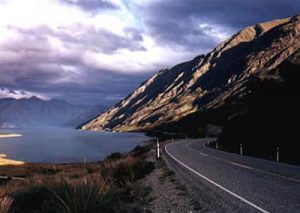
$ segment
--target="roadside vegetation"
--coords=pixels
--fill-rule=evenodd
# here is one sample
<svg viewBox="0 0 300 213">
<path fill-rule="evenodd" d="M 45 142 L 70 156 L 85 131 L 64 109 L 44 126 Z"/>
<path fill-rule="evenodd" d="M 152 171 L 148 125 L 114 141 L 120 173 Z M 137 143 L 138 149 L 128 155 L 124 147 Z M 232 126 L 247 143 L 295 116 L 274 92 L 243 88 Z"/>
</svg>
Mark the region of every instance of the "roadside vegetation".
<svg viewBox="0 0 300 213">
<path fill-rule="evenodd" d="M 141 210 L 136 203 L 137 197 L 140 196 L 135 187 L 137 181 L 143 178 L 152 171 L 155 167 L 154 163 L 146 160 L 146 153 L 150 151 L 152 144 L 142 146 L 138 146 L 128 154 L 114 153 L 109 156 L 103 161 L 97 163 L 44 165 L 46 164 L 26 164 L 22 166 L 4 166 L 0 167 L 0 200 L 0 213 L 27 213 L 32 212 L 55 213 L 77 213 L 112 212 L 140 212 Z"/>
</svg>

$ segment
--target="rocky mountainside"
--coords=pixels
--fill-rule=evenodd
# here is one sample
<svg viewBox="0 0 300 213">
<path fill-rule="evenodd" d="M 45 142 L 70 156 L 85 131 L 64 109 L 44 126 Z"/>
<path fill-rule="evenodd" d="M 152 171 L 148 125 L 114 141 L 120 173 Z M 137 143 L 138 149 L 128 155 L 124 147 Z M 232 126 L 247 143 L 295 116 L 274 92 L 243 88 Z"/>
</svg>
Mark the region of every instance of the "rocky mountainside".
<svg viewBox="0 0 300 213">
<path fill-rule="evenodd" d="M 283 161 L 300 164 L 300 157 L 298 149 L 298 138 L 299 136 L 298 123 L 300 119 L 300 107 L 299 96 L 300 86 L 299 82 L 300 76 L 300 49 L 274 70 L 264 71 L 261 78 L 253 78 L 247 82 L 246 87 L 247 95 L 243 97 L 231 97 L 230 101 L 227 101 L 224 106 L 219 108 L 220 113 L 226 111 L 225 108 L 232 108 L 234 103 L 242 107 L 235 107 L 235 111 L 223 124 L 223 130 L 219 137 L 219 144 L 229 151 L 237 151 L 241 142 L 246 150 L 245 154 L 257 156 L 275 160 L 277 147 L 280 149 L 280 159 Z"/>
<path fill-rule="evenodd" d="M 300 15 L 289 18 L 276 20 L 247 27 L 234 35 L 230 38 L 218 46 L 211 52 L 205 55 L 200 55 L 190 61 L 179 64 L 170 69 L 165 69 L 160 71 L 151 78 L 146 81 L 130 95 L 119 103 L 94 119 L 82 126 L 82 129 L 97 130 L 108 129 L 120 131 L 130 131 L 151 130 L 159 128 L 172 129 L 171 127 L 178 128 L 179 124 L 192 124 L 193 129 L 204 121 L 221 125 L 246 110 L 244 103 L 242 104 L 237 101 L 249 96 L 253 92 L 249 86 L 254 78 L 258 81 L 269 80 L 281 80 L 280 76 L 273 73 L 282 64 L 290 59 L 300 49 Z"/>
<path fill-rule="evenodd" d="M 52 99 L 54 100 L 45 101 L 36 97 L 32 97 L 27 99 L 28 98 L 16 99 L 10 98 L 0 99 L 0 126 L 1 128 L 18 126 L 16 127 L 27 127 L 56 126 L 66 126 L 75 127 L 80 124 L 84 122 L 87 116 L 91 117 L 95 116 L 105 109 L 100 106 L 87 106 L 73 105 L 66 102 L 67 101 Z"/>
</svg>

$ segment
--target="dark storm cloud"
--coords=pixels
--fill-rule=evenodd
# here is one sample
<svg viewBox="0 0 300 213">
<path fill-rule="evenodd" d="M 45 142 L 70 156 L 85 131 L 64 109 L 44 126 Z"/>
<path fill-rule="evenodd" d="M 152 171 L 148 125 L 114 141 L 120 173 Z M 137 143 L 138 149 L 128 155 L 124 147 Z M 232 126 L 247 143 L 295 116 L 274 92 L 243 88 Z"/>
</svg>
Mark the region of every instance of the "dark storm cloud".
<svg viewBox="0 0 300 213">
<path fill-rule="evenodd" d="M 12 28 L 21 35 L 16 39 L 0 43 L 0 67 L 1 76 L 0 83 L 7 82 L 9 77 L 13 82 L 22 81 L 30 83 L 41 82 L 37 80 L 47 81 L 50 83 L 57 79 L 65 77 L 72 78 L 72 73 L 62 69 L 61 65 L 76 67 L 79 71 L 77 74 L 78 76 L 85 75 L 85 70 L 92 69 L 83 60 L 82 55 L 84 51 L 98 52 L 110 54 L 121 48 L 132 50 L 141 50 L 145 49 L 140 44 L 142 37 L 133 29 L 127 29 L 126 33 L 128 37 L 122 37 L 104 30 L 97 30 L 91 26 L 83 26 L 79 25 L 74 27 L 82 34 L 74 36 L 63 30 L 55 31 L 46 26 L 40 26 L 31 30 L 26 29 Z M 61 51 L 54 47 L 49 40 L 49 37 L 58 39 L 64 44 L 65 51 Z"/>
<path fill-rule="evenodd" d="M 103 0 L 78 0 L 76 1 L 72 0 L 59 0 L 63 3 L 81 8 L 82 9 L 89 12 L 95 12 L 99 10 L 105 10 L 109 9 L 110 10 L 114 10 L 119 8 L 118 6 L 111 3 L 107 1 Z"/>
<path fill-rule="evenodd" d="M 94 103 L 101 103 L 101 99 L 104 105 L 110 104 L 125 96 L 129 91 L 134 89 L 137 84 L 145 78 L 144 74 L 140 75 L 122 74 L 116 71 L 106 70 L 104 66 L 102 69 L 96 69 L 89 64 L 86 64 L 83 58 L 83 53 L 87 51 L 111 54 L 121 48 L 132 50 L 145 50 L 140 44 L 142 37 L 138 31 L 132 28 L 125 29 L 125 38 L 105 30 L 98 30 L 91 26 L 76 25 L 71 29 L 64 29 L 54 30 L 46 26 L 41 26 L 30 29 L 25 29 L 12 27 L 8 27 L 19 34 L 18 38 L 13 39 L 0 43 L 0 85 L 8 88 L 19 89 L 45 94 L 49 97 L 59 98 L 63 98 L 76 103 Z M 60 40 L 64 46 L 64 52 L 52 46 L 50 37 Z M 67 30 L 74 30 L 81 33 L 74 36 Z M 67 70 L 68 66 L 72 67 L 76 70 Z"/>
<path fill-rule="evenodd" d="M 121 99 L 127 96 L 129 92 L 133 90 L 143 81 L 151 75 L 151 73 L 131 74 L 124 74 L 113 72 L 106 70 L 92 70 L 86 67 L 82 67 L 81 74 L 74 76 L 73 81 L 59 82 L 55 83 L 55 80 L 62 79 L 68 74 L 63 72 L 59 67 L 49 72 L 43 70 L 39 70 L 33 67 L 30 72 L 26 72 L 27 68 L 21 72 L 15 72 L 20 69 L 19 67 L 10 71 L 14 72 L 14 83 L 7 83 L 10 81 L 2 81 L 0 78 L 0 83 L 1 87 L 9 88 L 34 92 L 46 95 L 46 97 L 64 99 L 72 103 L 81 104 L 87 104 L 91 105 L 95 104 L 99 104 L 107 106 L 111 105 L 117 102 Z"/>
<path fill-rule="evenodd" d="M 138 71 L 136 67 L 145 67 L 153 72 L 160 66 L 173 65 L 182 62 L 167 55 L 172 51 L 190 58 L 210 50 L 227 36 L 246 26 L 261 22 L 294 15 L 300 11 L 299 0 L 199 0 L 157 0 L 146 3 L 140 2 L 137 6 L 129 1 L 124 1 L 129 11 L 136 19 L 125 28 L 122 35 L 116 33 L 111 30 L 77 22 L 70 25 L 51 27 L 46 25 L 39 25 L 25 28 L 13 26 L 3 26 L 19 35 L 15 37 L 10 37 L 0 42 L 0 87 L 29 91 L 35 93 L 40 93 L 51 98 L 63 98 L 73 103 L 86 104 L 97 104 L 110 105 L 115 103 L 126 96 L 152 74 L 144 70 Z M 93 16 L 97 13 L 104 10 L 110 10 L 119 14 L 122 9 L 108 1 L 102 0 L 57 0 L 65 4 L 70 5 L 88 13 L 88 17 Z M 154 48 L 164 49 L 164 51 L 152 52 L 142 45 L 144 37 L 152 37 L 155 41 Z M 141 55 L 129 54 L 136 51 L 151 52 L 143 58 L 133 58 Z M 98 63 L 106 59 L 110 62 L 104 63 Z M 156 57 L 164 59 L 156 61 Z M 130 19 L 125 15 L 124 20 Z M 123 55 L 117 53 L 124 51 Z M 180 54 L 177 50 L 183 50 Z"/>
<path fill-rule="evenodd" d="M 7 88 L 19 89 L 44 94 L 46 97 L 64 99 L 72 103 L 81 104 L 94 104 L 111 105 L 119 101 L 120 99 L 125 97 L 129 92 L 133 90 L 143 81 L 151 75 L 150 73 L 143 73 L 138 75 L 130 74 L 124 74 L 103 70 L 91 70 L 91 68 L 86 67 L 82 67 L 81 71 L 79 75 L 74 75 L 74 79 L 70 80 L 70 73 L 65 73 L 59 66 L 50 71 L 45 70 L 32 66 L 27 68 L 23 65 L 20 64 L 21 67 L 16 67 L 14 70 L 10 65 L 8 68 L 2 67 L 5 73 L 11 72 L 14 73 L 14 78 L 13 83 L 8 83 L 8 80 L 4 81 L 0 80 L 0 85 Z M 57 80 L 64 79 L 67 75 L 68 81 L 57 82 Z"/>
<path fill-rule="evenodd" d="M 91 26 L 78 26 L 81 30 L 82 34 L 75 37 L 65 34 L 58 34 L 59 37 L 67 44 L 71 47 L 74 45 L 80 45 L 84 44 L 84 48 L 88 48 L 91 50 L 104 53 L 108 53 L 110 54 L 116 50 L 124 48 L 132 51 L 143 50 L 145 48 L 141 45 L 142 37 L 138 32 L 133 29 L 128 31 L 126 28 L 127 37 L 122 37 L 103 29 L 96 29 Z"/>
<path fill-rule="evenodd" d="M 185 0 L 179 1 L 165 0 L 163 1 L 157 1 L 147 4 L 147 6 L 138 8 L 137 11 L 141 11 L 141 17 L 148 28 L 148 32 L 160 43 L 165 45 L 176 44 L 180 44 L 188 49 L 196 48 L 201 49 L 212 48 L 218 41 L 214 37 L 215 32 L 204 27 L 198 27 L 202 24 L 207 24 L 218 27 L 224 32 L 230 34 L 246 26 L 265 21 L 291 16 L 299 13 L 300 9 L 299 0 L 252 0 L 250 1 L 242 0 Z"/>
<path fill-rule="evenodd" d="M 66 91 L 60 95 L 70 102 L 77 103 L 95 104 L 96 103 L 107 106 L 110 106 L 118 102 L 122 99 L 127 96 L 129 92 L 134 90 L 143 81 L 147 78 L 150 77 L 151 73 L 145 73 L 137 75 L 127 74 L 117 74 L 109 72 L 103 72 L 102 71 L 103 75 L 99 76 L 98 71 L 93 72 L 89 72 L 90 80 L 88 84 L 84 86 L 80 85 L 76 88 L 72 87 L 66 90 L 66 87 L 61 89 Z"/>
<path fill-rule="evenodd" d="M 55 37 L 62 41 L 66 47 L 71 48 L 88 50 L 99 51 L 103 53 L 111 53 L 119 49 L 123 48 L 134 51 L 139 50 L 144 50 L 144 48 L 141 44 L 142 40 L 141 32 L 140 32 L 133 28 L 126 28 L 124 31 L 126 36 L 124 37 L 120 36 L 109 31 L 104 29 L 96 29 L 94 26 L 90 25 L 75 24 L 69 28 L 61 27 L 55 31 L 47 26 L 43 25 L 32 29 L 26 29 L 9 27 L 22 35 L 22 39 L 26 39 L 30 42 L 38 42 L 35 44 L 27 45 L 27 42 L 19 41 L 18 45 L 14 43 L 7 45 L 14 45 L 18 48 L 36 48 L 37 44 L 39 44 L 43 44 L 38 48 L 43 49 L 43 45 L 45 42 L 48 43 L 48 37 L 50 36 Z M 79 32 L 74 35 L 72 32 Z"/>
<path fill-rule="evenodd" d="M 124 74 L 112 72 L 105 70 L 92 70 L 84 70 L 85 75 L 80 77 L 79 82 L 69 82 L 61 83 L 54 85 L 47 82 L 43 82 L 43 79 L 51 79 L 52 76 L 43 75 L 37 78 L 33 75 L 29 77 L 18 79 L 20 81 L 15 85 L 23 85 L 20 87 L 12 87 L 15 89 L 22 89 L 28 91 L 37 92 L 44 94 L 48 97 L 52 98 L 65 99 L 71 103 L 92 105 L 97 104 L 108 106 L 112 105 L 119 101 L 123 98 L 127 96 L 129 92 L 135 89 L 141 82 L 150 77 L 151 73 L 142 73 L 137 75 L 131 74 Z M 3 85 L 6 87 L 11 87 L 11 85 Z"/>
</svg>

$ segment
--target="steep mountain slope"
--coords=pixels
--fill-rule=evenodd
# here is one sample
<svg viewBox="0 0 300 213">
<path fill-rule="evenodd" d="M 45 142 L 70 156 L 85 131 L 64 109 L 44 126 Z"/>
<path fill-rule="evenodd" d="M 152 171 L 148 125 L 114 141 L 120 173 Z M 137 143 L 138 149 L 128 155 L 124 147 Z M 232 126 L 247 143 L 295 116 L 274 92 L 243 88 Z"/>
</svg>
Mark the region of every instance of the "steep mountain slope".
<svg viewBox="0 0 300 213">
<path fill-rule="evenodd" d="M 275 160 L 277 147 L 280 147 L 280 160 L 300 164 L 300 160 L 298 140 L 299 135 L 298 124 L 300 117 L 300 108 L 299 95 L 300 87 L 299 83 L 300 77 L 300 49 L 295 54 L 275 69 L 268 71 L 264 71 L 260 79 L 256 78 L 251 79 L 247 84 L 248 95 L 242 98 L 232 97 L 235 103 L 238 103 L 241 107 L 235 111 L 235 114 L 227 119 L 222 132 L 219 138 L 219 144 L 229 151 L 237 151 L 241 142 L 243 143 L 245 154 L 260 156 Z M 226 103 L 227 107 L 232 105 L 232 100 Z"/>
<path fill-rule="evenodd" d="M 39 126 L 70 126 L 74 127 L 84 122 L 87 116 L 91 117 L 96 115 L 103 111 L 103 107 L 90 106 L 86 106 L 72 105 L 62 100 L 55 100 L 45 101 L 40 99 L 36 97 L 30 97 L 32 98 L 14 99 L 12 98 L 0 99 L 0 127 L 19 126 L 28 126 L 32 127 Z"/>
<path fill-rule="evenodd" d="M 186 118 L 195 117 L 201 122 L 202 117 L 197 117 L 203 112 L 216 110 L 225 105 L 225 102 L 233 97 L 242 97 L 248 94 L 247 83 L 253 78 L 268 78 L 271 76 L 263 75 L 276 68 L 294 54 L 300 47 L 300 16 L 295 16 L 291 18 L 282 19 L 250 26 L 242 30 L 221 44 L 212 51 L 206 55 L 200 55 L 191 61 L 180 64 L 170 69 L 162 70 L 145 82 L 130 95 L 118 104 L 83 126 L 82 129 L 98 130 L 105 129 L 111 129 L 121 131 L 151 130 L 158 127 L 172 125 L 177 123 Z M 220 124 L 224 123 L 234 112 L 226 114 L 222 119 L 217 119 Z"/>
</svg>

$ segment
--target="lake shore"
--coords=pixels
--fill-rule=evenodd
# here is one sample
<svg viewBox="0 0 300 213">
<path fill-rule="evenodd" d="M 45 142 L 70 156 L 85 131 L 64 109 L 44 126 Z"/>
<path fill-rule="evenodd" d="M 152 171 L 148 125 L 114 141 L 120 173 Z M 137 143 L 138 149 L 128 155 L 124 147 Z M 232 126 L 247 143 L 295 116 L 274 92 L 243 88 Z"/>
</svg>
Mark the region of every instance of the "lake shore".
<svg viewBox="0 0 300 213">
<path fill-rule="evenodd" d="M 5 158 L 8 157 L 4 154 L 0 154 L 0 166 L 9 165 L 23 165 L 24 163 L 23 161 L 19 161 Z"/>
<path fill-rule="evenodd" d="M 0 138 L 7 138 L 18 137 L 22 137 L 22 135 L 21 134 L 7 133 L 0 133 Z"/>
<path fill-rule="evenodd" d="M 0 166 L 9 165 L 23 165 L 24 163 L 25 162 L 14 160 L 5 158 L 8 157 L 4 154 L 1 154 L 0 152 Z M 19 137 L 23 136 L 21 134 L 9 133 L 0 133 L 0 138 L 6 138 Z"/>
</svg>

